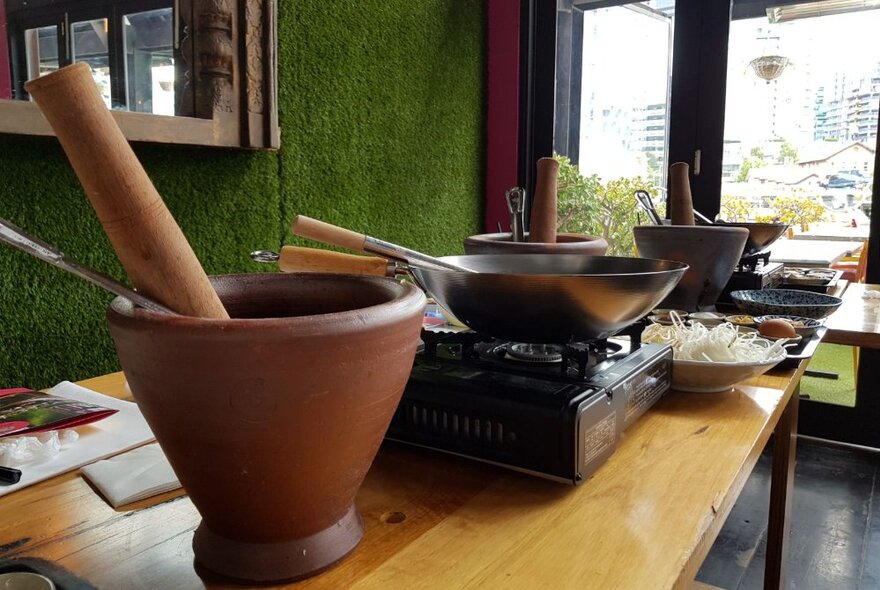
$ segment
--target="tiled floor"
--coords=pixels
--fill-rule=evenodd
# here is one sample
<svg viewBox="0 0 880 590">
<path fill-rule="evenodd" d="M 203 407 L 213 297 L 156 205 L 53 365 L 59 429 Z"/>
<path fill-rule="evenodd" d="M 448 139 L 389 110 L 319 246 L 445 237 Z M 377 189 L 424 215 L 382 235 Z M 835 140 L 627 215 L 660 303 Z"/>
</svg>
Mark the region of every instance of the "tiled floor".
<svg viewBox="0 0 880 590">
<path fill-rule="evenodd" d="M 788 583 L 789 589 L 808 590 L 879 590 L 880 586 L 880 499 L 877 489 L 880 466 L 880 454 L 828 447 L 799 439 L 792 511 Z M 727 590 L 760 590 L 762 586 L 768 510 L 771 456 L 765 451 L 697 576 L 697 580 Z"/>
</svg>

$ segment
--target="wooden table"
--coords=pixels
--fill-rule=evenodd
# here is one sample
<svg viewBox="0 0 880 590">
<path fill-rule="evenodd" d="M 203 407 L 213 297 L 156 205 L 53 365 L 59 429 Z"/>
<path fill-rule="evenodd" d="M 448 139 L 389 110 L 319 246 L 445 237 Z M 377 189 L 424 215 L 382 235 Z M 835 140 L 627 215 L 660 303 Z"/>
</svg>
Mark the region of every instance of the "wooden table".
<svg viewBox="0 0 880 590">
<path fill-rule="evenodd" d="M 616 453 L 587 482 L 576 488 L 437 453 L 389 443 L 382 448 L 356 500 L 365 520 L 367 533 L 357 550 L 336 568 L 298 584 L 295 588 L 615 588 L 644 590 L 689 587 L 771 434 L 776 431 L 765 588 L 779 588 L 782 582 L 797 419 L 797 388 L 804 367 L 776 371 L 752 380 L 728 394 L 690 394 L 671 392 L 628 430 Z M 68 473 L 4 497 L 0 508 L 0 558 L 35 557 L 50 559 L 101 588 L 241 588 L 194 571 L 191 541 L 199 516 L 188 498 L 177 491 L 115 510 L 105 503 L 78 473 Z M 125 398 L 120 373 L 82 382 L 83 386 Z"/>
<path fill-rule="evenodd" d="M 794 240 L 827 240 L 852 241 L 867 240 L 869 236 L 869 225 L 864 223 L 855 228 L 837 223 L 820 223 L 816 224 L 811 224 L 809 231 L 802 233 L 796 231 L 793 235 Z"/>
<path fill-rule="evenodd" d="M 860 241 L 816 240 L 788 240 L 782 239 L 775 242 L 770 248 L 771 254 L 770 258 L 771 262 L 781 262 L 789 266 L 803 266 L 827 268 L 844 257 L 859 251 L 864 243 Z"/>
<path fill-rule="evenodd" d="M 826 343 L 839 344 L 872 348 L 880 348 L 880 299 L 864 299 L 863 294 L 867 291 L 880 291 L 880 285 L 859 283 L 850 283 L 842 296 L 843 304 L 826 321 L 827 331 L 822 341 Z"/>
</svg>

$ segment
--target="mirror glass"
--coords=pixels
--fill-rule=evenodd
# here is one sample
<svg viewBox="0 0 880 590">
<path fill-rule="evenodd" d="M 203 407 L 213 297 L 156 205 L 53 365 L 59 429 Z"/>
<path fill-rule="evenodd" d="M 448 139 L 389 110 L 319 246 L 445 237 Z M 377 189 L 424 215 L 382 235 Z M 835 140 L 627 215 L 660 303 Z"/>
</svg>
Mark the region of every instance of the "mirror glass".
<svg viewBox="0 0 880 590">
<path fill-rule="evenodd" d="M 0 55 L 0 74 L 6 78 L 7 96 L 0 97 L 19 100 L 29 100 L 23 84 L 28 80 L 76 62 L 87 62 L 91 67 L 95 81 L 107 105 L 110 109 L 172 116 L 179 112 L 175 95 L 174 0 L 78 0 L 61 4 L 50 0 L 5 0 L 4 13 L 8 51 Z"/>
<path fill-rule="evenodd" d="M 0 133 L 52 135 L 52 130 L 24 89 L 25 82 L 76 62 L 88 63 L 104 100 L 128 140 L 277 150 L 281 142 L 277 119 L 276 0 L 0 0 Z"/>
</svg>

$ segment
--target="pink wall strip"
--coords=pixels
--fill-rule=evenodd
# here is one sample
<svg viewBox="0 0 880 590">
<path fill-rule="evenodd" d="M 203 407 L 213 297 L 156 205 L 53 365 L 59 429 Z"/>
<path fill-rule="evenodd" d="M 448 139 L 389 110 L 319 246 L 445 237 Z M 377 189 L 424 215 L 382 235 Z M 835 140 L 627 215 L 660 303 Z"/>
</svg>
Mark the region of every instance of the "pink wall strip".
<svg viewBox="0 0 880 590">
<path fill-rule="evenodd" d="M 0 99 L 8 99 L 12 98 L 11 74 L 10 60 L 8 44 L 6 13 L 4 0 L 0 0 Z"/>
<path fill-rule="evenodd" d="M 504 232 L 510 230 L 510 217 L 504 196 L 505 191 L 518 183 L 517 165 L 518 155 L 519 65 L 520 0 L 488 0 L 488 90 L 486 184 L 485 232 L 495 232 L 499 221 Z"/>
</svg>

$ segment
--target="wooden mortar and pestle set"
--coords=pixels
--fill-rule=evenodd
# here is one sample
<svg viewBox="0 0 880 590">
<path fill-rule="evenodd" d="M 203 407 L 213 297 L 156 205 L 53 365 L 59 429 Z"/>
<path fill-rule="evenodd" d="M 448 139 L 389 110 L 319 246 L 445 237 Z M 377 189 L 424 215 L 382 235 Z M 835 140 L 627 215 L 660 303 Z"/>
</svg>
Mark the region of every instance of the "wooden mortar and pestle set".
<svg viewBox="0 0 880 590">
<path fill-rule="evenodd" d="M 407 381 L 418 343 L 426 299 L 416 286 L 381 277 L 268 273 L 231 275 L 209 278 L 101 99 L 87 64 L 78 63 L 29 82 L 26 87 L 53 128 L 132 283 L 139 292 L 178 313 L 149 312 L 120 297 L 113 300 L 106 316 L 126 379 L 145 418 L 203 520 L 194 534 L 193 547 L 196 561 L 209 570 L 233 578 L 262 582 L 301 579 L 330 567 L 351 552 L 363 536 L 364 526 L 353 501 L 380 445 Z"/>
<path fill-rule="evenodd" d="M 669 171 L 670 183 L 669 199 L 671 219 L 671 225 L 643 225 L 632 228 L 639 256 L 685 262 L 690 267 L 674 290 L 658 305 L 663 308 L 682 309 L 688 311 L 713 310 L 717 299 L 732 275 L 741 256 L 750 231 L 744 228 L 715 225 L 695 225 L 693 202 L 689 179 L 689 167 L 687 163 L 680 162 L 671 164 Z"/>
<path fill-rule="evenodd" d="M 537 173 L 534 199 L 531 211 L 530 231 L 524 233 L 524 241 L 515 241 L 513 228 L 519 225 L 514 219 L 511 224 L 513 231 L 474 235 L 465 239 L 464 246 L 466 254 L 499 254 L 522 253 L 567 254 L 580 254 L 590 256 L 604 255 L 608 247 L 607 241 L 601 237 L 572 233 L 557 233 L 557 186 L 559 162 L 552 158 L 546 157 L 539 159 L 536 166 Z"/>
</svg>

